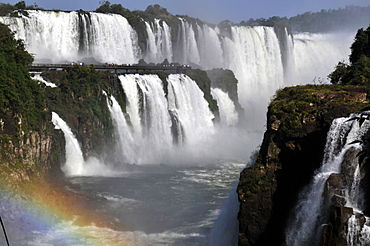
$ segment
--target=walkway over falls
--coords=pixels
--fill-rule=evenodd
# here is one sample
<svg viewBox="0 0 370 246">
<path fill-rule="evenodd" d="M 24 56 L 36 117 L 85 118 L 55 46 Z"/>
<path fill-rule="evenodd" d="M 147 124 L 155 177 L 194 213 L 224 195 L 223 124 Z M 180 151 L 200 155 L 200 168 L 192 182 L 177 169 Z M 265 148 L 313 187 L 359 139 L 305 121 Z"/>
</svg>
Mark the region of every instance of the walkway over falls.
<svg viewBox="0 0 370 246">
<path fill-rule="evenodd" d="M 94 69 L 101 70 L 112 71 L 116 73 L 123 74 L 129 74 L 145 72 L 149 72 L 154 71 L 152 72 L 162 71 L 170 73 L 186 73 L 187 69 L 188 70 L 192 68 L 188 65 L 173 65 L 175 64 L 167 65 L 122 65 L 112 64 L 90 65 L 86 65 L 82 63 L 76 64 L 78 63 L 58 64 L 50 64 L 34 63 L 29 66 L 29 71 L 39 71 L 37 72 L 43 71 L 56 70 L 60 69 L 61 70 L 70 68 L 74 66 L 93 67 Z"/>
</svg>

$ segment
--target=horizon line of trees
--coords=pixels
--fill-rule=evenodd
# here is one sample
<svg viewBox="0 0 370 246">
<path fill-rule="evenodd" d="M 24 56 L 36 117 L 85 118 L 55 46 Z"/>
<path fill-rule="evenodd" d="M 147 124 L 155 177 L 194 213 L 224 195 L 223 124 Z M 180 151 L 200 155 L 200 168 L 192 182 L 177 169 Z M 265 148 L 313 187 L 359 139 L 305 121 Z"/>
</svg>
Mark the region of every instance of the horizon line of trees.
<svg viewBox="0 0 370 246">
<path fill-rule="evenodd" d="M 358 24 L 363 25 L 368 25 L 370 22 L 370 5 L 365 7 L 355 6 L 347 6 L 344 8 L 324 10 L 323 8 L 320 12 L 306 12 L 289 18 L 285 17 L 274 16 L 267 19 L 263 18 L 254 19 L 252 18 L 247 21 L 243 21 L 234 25 L 247 26 L 256 26 L 260 25 L 267 26 L 284 26 L 289 27 L 293 30 L 299 32 L 325 32 L 340 28 L 345 29 L 351 29 L 355 28 L 358 29 Z"/>
</svg>

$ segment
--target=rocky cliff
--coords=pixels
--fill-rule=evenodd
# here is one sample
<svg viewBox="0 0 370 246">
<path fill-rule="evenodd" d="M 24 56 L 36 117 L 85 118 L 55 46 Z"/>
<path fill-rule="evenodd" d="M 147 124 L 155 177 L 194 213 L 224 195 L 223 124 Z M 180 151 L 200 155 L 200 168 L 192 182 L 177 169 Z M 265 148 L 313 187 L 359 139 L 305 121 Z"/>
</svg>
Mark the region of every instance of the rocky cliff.
<svg viewBox="0 0 370 246">
<path fill-rule="evenodd" d="M 291 211 L 296 202 L 299 191 L 308 184 L 314 172 L 321 165 L 327 132 L 333 119 L 340 117 L 347 116 L 351 113 L 363 110 L 368 106 L 369 89 L 358 87 L 326 86 L 302 86 L 287 88 L 278 91 L 275 98 L 270 104 L 267 115 L 267 127 L 262 144 L 255 163 L 242 171 L 239 184 L 237 190 L 240 203 L 240 208 L 238 216 L 239 222 L 239 245 L 281 245 L 284 241 L 284 234 Z M 350 214 L 339 200 L 332 200 L 328 224 L 333 226 L 325 228 L 323 238 L 323 245 L 334 245 L 332 243 L 343 243 L 343 230 Z M 328 180 L 328 192 L 338 190 L 342 184 L 342 179 L 334 176 Z"/>
</svg>

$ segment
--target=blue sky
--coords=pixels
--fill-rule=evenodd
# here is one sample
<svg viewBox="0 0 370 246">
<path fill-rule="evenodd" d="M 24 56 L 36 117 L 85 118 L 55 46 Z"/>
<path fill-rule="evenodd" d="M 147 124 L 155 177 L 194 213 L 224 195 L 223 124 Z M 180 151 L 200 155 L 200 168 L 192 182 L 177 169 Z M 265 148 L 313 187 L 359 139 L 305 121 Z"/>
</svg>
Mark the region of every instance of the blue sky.
<svg viewBox="0 0 370 246">
<path fill-rule="evenodd" d="M 251 18 L 267 18 L 273 16 L 289 17 L 309 11 L 315 12 L 324 9 L 334 9 L 343 8 L 348 5 L 365 6 L 370 5 L 370 0 L 258 0 L 168 0 L 109 0 L 113 4 L 119 4 L 131 10 L 145 10 L 148 5 L 155 4 L 159 4 L 173 14 L 188 15 L 212 23 L 217 23 L 223 20 L 230 20 L 236 23 Z M 76 10 L 81 9 L 89 11 L 94 10 L 100 5 L 101 0 L 26 0 L 27 5 L 37 4 L 40 8 L 49 9 Z M 20 0 L 0 0 L 0 2 L 15 4 Z"/>
</svg>

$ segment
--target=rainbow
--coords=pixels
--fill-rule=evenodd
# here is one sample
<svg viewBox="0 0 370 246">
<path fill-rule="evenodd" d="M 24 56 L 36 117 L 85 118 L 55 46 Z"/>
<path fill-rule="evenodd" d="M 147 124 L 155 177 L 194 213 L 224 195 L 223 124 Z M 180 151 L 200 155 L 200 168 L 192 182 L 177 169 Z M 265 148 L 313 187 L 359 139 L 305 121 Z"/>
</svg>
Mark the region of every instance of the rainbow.
<svg viewBox="0 0 370 246">
<path fill-rule="evenodd" d="M 16 191 L 4 185 L 0 186 L 0 215 L 4 224 L 10 245 L 56 245 L 60 246 L 87 245 L 97 246 L 102 245 L 129 245 L 135 246 L 148 245 L 140 240 L 134 232 L 125 231 L 115 225 L 109 219 L 107 215 L 101 214 L 97 214 L 88 203 L 90 198 L 79 195 L 65 189 L 62 186 L 48 183 L 40 180 L 39 182 L 28 184 Z M 0 245 L 6 245 L 5 236 L 0 234 Z"/>
</svg>

